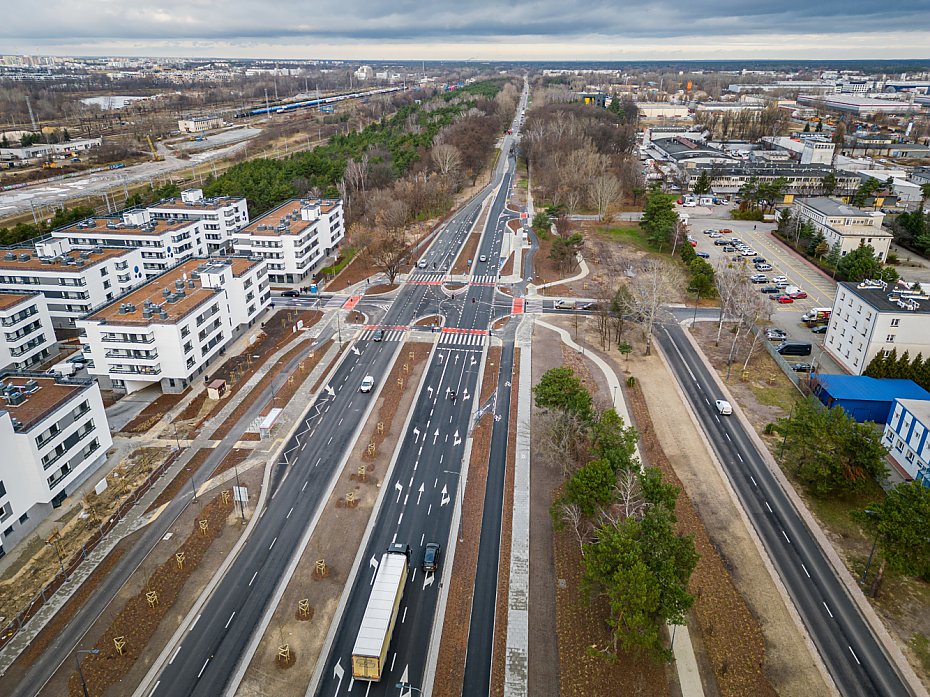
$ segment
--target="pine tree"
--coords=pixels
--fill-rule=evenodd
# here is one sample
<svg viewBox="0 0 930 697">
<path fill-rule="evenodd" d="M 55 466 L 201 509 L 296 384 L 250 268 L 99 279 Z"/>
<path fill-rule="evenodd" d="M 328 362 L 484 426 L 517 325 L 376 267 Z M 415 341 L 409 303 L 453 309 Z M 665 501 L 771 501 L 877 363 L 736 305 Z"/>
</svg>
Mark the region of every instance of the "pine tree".
<svg viewBox="0 0 930 697">
<path fill-rule="evenodd" d="M 912 361 L 909 367 L 908 378 L 919 384 L 924 370 L 924 363 L 922 353 L 918 353 L 917 357 Z"/>
<path fill-rule="evenodd" d="M 884 377 L 887 369 L 887 360 L 883 352 L 881 351 L 875 355 L 868 365 L 863 373 L 863 375 L 877 379 L 880 379 Z"/>
<path fill-rule="evenodd" d="M 898 358 L 893 369 L 893 377 L 899 379 L 908 379 L 910 375 L 910 365 L 911 361 L 908 350 L 905 350 L 903 354 Z"/>
</svg>

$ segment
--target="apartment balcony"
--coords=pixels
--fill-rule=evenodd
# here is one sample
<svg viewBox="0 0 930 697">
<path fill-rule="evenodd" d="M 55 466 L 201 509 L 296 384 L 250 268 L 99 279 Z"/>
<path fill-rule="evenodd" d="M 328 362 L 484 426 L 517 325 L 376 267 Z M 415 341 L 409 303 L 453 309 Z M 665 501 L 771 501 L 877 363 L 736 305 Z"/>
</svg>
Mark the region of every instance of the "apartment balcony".
<svg viewBox="0 0 930 697">
<path fill-rule="evenodd" d="M 155 342 L 154 337 L 149 335 L 129 335 L 105 334 L 101 336 L 101 341 L 108 343 L 148 344 L 151 344 Z"/>
<path fill-rule="evenodd" d="M 22 322 L 38 313 L 38 310 L 34 305 L 25 310 L 10 317 L 4 318 L 2 320 L 2 326 L 7 327 L 13 326 Z"/>
<path fill-rule="evenodd" d="M 105 354 L 107 358 L 123 360 L 153 361 L 158 359 L 158 351 L 129 351 L 117 349 L 107 350 Z"/>
<path fill-rule="evenodd" d="M 107 371 L 109 374 L 124 375 L 157 376 L 161 374 L 161 370 L 160 365 L 149 366 L 124 365 L 121 364 L 110 366 Z"/>
<path fill-rule="evenodd" d="M 13 357 L 20 357 L 39 347 L 45 343 L 45 336 L 42 334 L 22 346 L 10 349 L 10 355 Z"/>
</svg>

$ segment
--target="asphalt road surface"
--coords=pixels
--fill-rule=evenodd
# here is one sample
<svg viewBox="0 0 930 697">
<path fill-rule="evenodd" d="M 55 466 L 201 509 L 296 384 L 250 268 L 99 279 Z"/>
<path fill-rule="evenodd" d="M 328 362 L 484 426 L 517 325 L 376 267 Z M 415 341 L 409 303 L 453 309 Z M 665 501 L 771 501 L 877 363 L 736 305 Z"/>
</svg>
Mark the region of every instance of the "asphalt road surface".
<svg viewBox="0 0 930 697">
<path fill-rule="evenodd" d="M 679 325 L 669 325 L 657 329 L 657 339 L 668 357 L 673 370 L 764 545 L 841 694 L 845 697 L 887 696 L 896 697 L 911 694 L 891 660 L 887 657 L 814 539 L 737 418 L 718 415 L 713 402 L 721 396 L 703 362 L 699 360 Z"/>
</svg>

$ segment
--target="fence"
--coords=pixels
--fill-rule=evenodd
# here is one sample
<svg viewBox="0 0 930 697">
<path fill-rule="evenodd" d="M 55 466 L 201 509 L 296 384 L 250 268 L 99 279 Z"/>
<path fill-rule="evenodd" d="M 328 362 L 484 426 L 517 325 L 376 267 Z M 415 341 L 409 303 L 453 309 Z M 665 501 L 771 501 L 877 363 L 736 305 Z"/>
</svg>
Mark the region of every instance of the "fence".
<svg viewBox="0 0 930 697">
<path fill-rule="evenodd" d="M 67 563 L 62 562 L 65 572 L 59 570 L 51 581 L 35 595 L 29 603 L 2 631 L 0 638 L 0 651 L 14 637 L 72 575 L 86 558 L 126 515 L 139 500 L 179 457 L 180 451 L 176 450 L 140 484 L 110 517 L 94 532 L 89 540 L 82 547 L 80 551 L 75 553 Z"/>
</svg>

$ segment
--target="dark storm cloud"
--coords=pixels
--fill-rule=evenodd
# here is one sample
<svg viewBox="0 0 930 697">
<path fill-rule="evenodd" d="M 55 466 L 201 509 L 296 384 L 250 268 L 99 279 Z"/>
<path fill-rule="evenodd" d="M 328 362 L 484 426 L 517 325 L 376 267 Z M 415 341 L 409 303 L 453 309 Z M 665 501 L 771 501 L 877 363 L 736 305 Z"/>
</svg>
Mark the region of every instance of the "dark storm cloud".
<svg viewBox="0 0 930 697">
<path fill-rule="evenodd" d="M 93 39 L 251 41 L 306 40 L 310 50 L 314 38 L 331 43 L 340 40 L 489 42 L 517 35 L 544 40 L 596 35 L 611 39 L 667 39 L 682 36 L 764 34 L 835 34 L 876 31 L 907 32 L 930 30 L 930 12 L 927 0 L 901 0 L 888 4 L 851 0 L 829 0 L 787 3 L 773 0 L 666 0 L 657 2 L 584 0 L 537 0 L 530 2 L 499 0 L 463 0 L 431 2 L 404 0 L 321 0 L 314 2 L 299 0 L 47 0 L 25 12 L 13 12 L 0 27 L 0 37 L 36 45 Z"/>
</svg>

